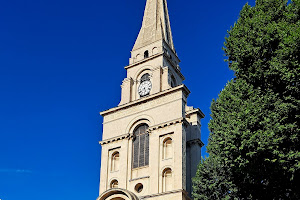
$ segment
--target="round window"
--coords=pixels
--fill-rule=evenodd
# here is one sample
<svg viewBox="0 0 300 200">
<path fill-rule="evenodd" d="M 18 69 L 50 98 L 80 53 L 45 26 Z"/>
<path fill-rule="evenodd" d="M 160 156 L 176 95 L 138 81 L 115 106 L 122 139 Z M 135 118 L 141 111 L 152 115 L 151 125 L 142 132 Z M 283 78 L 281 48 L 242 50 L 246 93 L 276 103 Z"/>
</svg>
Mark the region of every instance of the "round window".
<svg viewBox="0 0 300 200">
<path fill-rule="evenodd" d="M 140 183 L 138 183 L 135 187 L 136 192 L 140 193 L 140 191 L 141 193 L 143 189 L 143 185 Z"/>
</svg>

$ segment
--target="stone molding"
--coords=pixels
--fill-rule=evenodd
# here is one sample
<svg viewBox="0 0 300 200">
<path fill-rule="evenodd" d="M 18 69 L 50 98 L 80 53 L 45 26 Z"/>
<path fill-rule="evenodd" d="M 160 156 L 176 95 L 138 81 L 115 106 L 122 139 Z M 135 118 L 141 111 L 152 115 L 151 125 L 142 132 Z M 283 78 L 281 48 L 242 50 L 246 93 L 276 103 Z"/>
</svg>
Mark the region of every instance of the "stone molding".
<svg viewBox="0 0 300 200">
<path fill-rule="evenodd" d="M 139 200 L 139 198 L 133 193 L 125 189 L 118 188 L 115 188 L 107 190 L 100 195 L 97 199 L 98 200 L 103 200 L 110 199 L 110 197 L 115 196 L 113 197 L 125 198 L 131 200 Z"/>
<path fill-rule="evenodd" d="M 118 141 L 128 138 L 130 138 L 130 134 L 125 134 L 115 137 L 111 138 L 101 141 L 99 141 L 99 144 L 102 145 Z"/>
<path fill-rule="evenodd" d="M 159 129 L 164 128 L 180 123 L 184 124 L 185 126 L 189 126 L 189 122 L 185 119 L 187 118 L 180 118 L 173 120 L 149 127 L 148 132 L 148 133 L 152 133 L 151 132 Z M 122 140 L 126 139 L 130 139 L 134 136 L 133 135 L 132 133 L 128 133 L 115 137 L 111 138 L 101 141 L 99 141 L 99 144 L 103 145 L 106 144 Z M 197 144 L 201 147 L 205 145 L 204 144 L 200 139 L 195 139 L 187 142 L 188 145 L 192 145 Z"/>
<path fill-rule="evenodd" d="M 150 128 L 146 131 L 149 133 L 153 132 L 152 131 L 167 127 L 180 123 L 185 124 L 183 125 L 188 126 L 189 124 L 189 122 L 184 118 L 180 118 L 173 120 L 149 127 Z M 130 139 L 133 138 L 133 133 L 128 133 L 115 137 L 111 138 L 101 141 L 99 141 L 99 144 L 103 145 L 106 144 L 122 140 L 126 139 Z"/>
<path fill-rule="evenodd" d="M 206 117 L 205 116 L 203 112 L 198 108 L 194 108 L 190 110 L 187 110 L 186 113 L 186 117 L 188 117 L 193 114 L 196 113 L 202 118 Z"/>
<path fill-rule="evenodd" d="M 152 198 L 153 197 L 162 196 L 170 194 L 179 193 L 183 193 L 185 195 L 186 199 L 191 200 L 190 196 L 189 198 L 188 195 L 188 194 L 185 190 L 181 189 L 179 190 L 175 190 L 166 192 L 160 193 L 149 195 L 144 196 L 140 197 L 141 200 L 144 199 Z"/>
<path fill-rule="evenodd" d="M 164 54 L 164 52 L 159 52 L 161 53 L 158 53 L 147 58 L 136 62 L 131 64 L 127 66 L 125 66 L 125 68 L 126 70 L 135 66 L 149 61 L 150 60 L 151 60 Z"/>
<path fill-rule="evenodd" d="M 136 178 L 134 179 L 130 179 L 129 182 L 130 182 L 143 179 L 150 178 L 150 176 L 145 176 L 143 177 Z"/>
<path fill-rule="evenodd" d="M 178 86 L 161 92 L 151 95 L 147 97 L 130 102 L 126 104 L 121 105 L 111 109 L 101 112 L 100 111 L 100 115 L 105 116 L 109 114 L 114 113 L 120 110 L 124 110 L 130 108 L 131 108 L 136 105 L 145 103 L 155 99 L 160 99 L 160 101 L 162 101 L 162 97 L 173 93 L 179 90 L 183 90 L 185 96 L 188 96 L 190 92 L 187 87 L 183 84 Z"/>
<path fill-rule="evenodd" d="M 168 127 L 172 125 L 179 124 L 177 123 L 182 123 L 186 125 L 188 125 L 189 124 L 187 120 L 184 118 L 180 118 L 170 121 L 166 122 L 156 125 L 149 127 L 148 131 L 151 132 L 155 130 Z"/>
<path fill-rule="evenodd" d="M 130 77 L 129 78 L 125 78 L 122 82 L 122 85 L 127 82 L 130 82 L 134 80 Z"/>
<path fill-rule="evenodd" d="M 198 145 L 201 147 L 205 146 L 204 145 L 204 143 L 198 138 L 196 139 L 192 139 L 194 140 L 187 141 L 187 145 L 189 146 Z"/>
</svg>

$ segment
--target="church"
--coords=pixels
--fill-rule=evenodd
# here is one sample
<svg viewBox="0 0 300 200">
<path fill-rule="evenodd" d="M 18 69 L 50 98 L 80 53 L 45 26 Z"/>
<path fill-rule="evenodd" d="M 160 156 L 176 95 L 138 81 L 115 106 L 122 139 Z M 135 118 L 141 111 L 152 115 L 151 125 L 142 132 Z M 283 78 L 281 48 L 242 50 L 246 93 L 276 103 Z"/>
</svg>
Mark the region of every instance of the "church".
<svg viewBox="0 0 300 200">
<path fill-rule="evenodd" d="M 99 113 L 103 118 L 103 134 L 101 144 L 102 148 L 99 196 L 97 200 L 191 200 L 192 184 L 192 177 L 196 175 L 197 166 L 201 158 L 201 148 L 204 144 L 201 140 L 201 120 L 204 116 L 201 110 L 187 105 L 187 99 L 190 93 L 189 89 L 182 83 L 185 79 L 179 65 L 180 61 L 174 47 L 168 11 L 166 0 L 147 0 L 141 29 L 132 50 L 129 65 L 125 67 L 127 74 L 121 85 L 121 100 L 118 106 Z"/>
</svg>

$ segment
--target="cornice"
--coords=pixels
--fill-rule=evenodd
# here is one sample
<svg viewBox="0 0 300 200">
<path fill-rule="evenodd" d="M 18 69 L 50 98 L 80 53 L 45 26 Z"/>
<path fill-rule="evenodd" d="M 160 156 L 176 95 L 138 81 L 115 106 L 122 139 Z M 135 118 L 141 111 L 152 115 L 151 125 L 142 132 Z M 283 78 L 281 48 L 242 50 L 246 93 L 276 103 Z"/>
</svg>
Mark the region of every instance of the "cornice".
<svg viewBox="0 0 300 200">
<path fill-rule="evenodd" d="M 161 53 L 158 53 L 147 58 L 131 64 L 127 66 L 124 67 L 126 70 L 135 66 L 143 63 L 153 59 L 160 56 L 164 54 L 164 52 L 159 52 Z"/>
<path fill-rule="evenodd" d="M 187 125 L 189 124 L 187 120 L 184 118 L 180 118 L 170 121 L 166 122 L 156 125 L 149 127 L 148 131 L 151 132 L 155 130 L 162 129 L 160 128 L 165 128 L 179 123 L 183 123 L 183 124 Z"/>
<path fill-rule="evenodd" d="M 161 56 L 162 56 L 170 63 L 173 68 L 179 75 L 184 81 L 185 79 L 185 78 L 183 74 L 181 72 L 168 56 L 165 52 L 160 52 L 160 53 L 153 55 L 148 58 L 142 60 L 134 63 L 127 66 L 125 66 L 125 68 L 126 70 L 135 66 L 141 64 L 158 57 Z"/>
<path fill-rule="evenodd" d="M 188 117 L 193 114 L 197 113 L 202 119 L 203 117 L 204 119 L 205 115 L 199 108 L 195 108 L 197 109 L 194 109 L 186 111 L 186 117 Z"/>
<path fill-rule="evenodd" d="M 198 138 L 196 139 L 192 139 L 194 140 L 187 141 L 187 145 L 191 146 L 194 145 L 199 145 L 201 147 L 205 146 L 204 145 L 204 143 Z"/>
<path fill-rule="evenodd" d="M 145 46 L 140 47 L 135 49 L 133 49 L 130 51 L 131 53 L 137 51 L 138 51 L 146 47 L 158 42 L 162 40 L 160 39 L 157 40 L 152 42 Z"/>
<path fill-rule="evenodd" d="M 129 107 L 134 106 L 138 104 L 143 104 L 141 103 L 147 102 L 151 100 L 156 99 L 162 96 L 170 94 L 179 90 L 183 90 L 184 93 L 186 97 L 190 94 L 190 92 L 188 88 L 183 84 L 178 86 L 177 87 L 171 88 L 167 90 L 154 94 L 151 95 L 134 101 L 130 102 L 129 103 L 118 106 L 105 111 L 100 112 L 100 115 L 105 116 L 105 115 L 113 113 L 120 110 L 125 109 Z"/>
<path fill-rule="evenodd" d="M 182 189 L 178 189 L 180 190 L 175 190 L 166 192 L 160 193 L 149 195 L 144 196 L 140 197 L 141 200 L 144 199 L 152 198 L 155 197 L 162 196 L 170 194 L 179 193 L 183 193 L 185 195 L 186 199 L 191 200 L 188 196 L 188 195 L 187 191 L 186 191 Z"/>
<path fill-rule="evenodd" d="M 164 128 L 180 123 L 185 124 L 183 125 L 187 126 L 189 125 L 188 121 L 184 118 L 179 118 L 174 120 L 162 123 L 149 127 L 148 132 L 149 133 L 153 132 L 152 131 Z M 133 133 L 128 133 L 119 136 L 107 139 L 99 142 L 99 144 L 103 145 L 104 144 L 112 143 L 118 141 L 126 139 L 130 139 L 133 138 Z"/>
<path fill-rule="evenodd" d="M 130 134 L 125 134 L 115 137 L 111 138 L 101 141 L 99 141 L 100 146 L 101 145 L 110 143 L 118 141 L 125 139 L 130 138 Z"/>
<path fill-rule="evenodd" d="M 176 51 L 172 49 L 168 43 L 163 39 L 162 40 L 160 39 L 158 40 L 157 40 L 147 45 L 148 46 L 149 46 L 160 41 L 161 40 L 162 41 L 162 45 L 164 45 L 164 44 L 168 46 L 169 50 L 171 50 L 174 55 L 175 55 L 179 62 L 181 62 L 181 61 L 178 56 Z M 142 47 L 141 47 L 134 50 L 130 51 L 131 53 L 135 51 L 135 52 L 140 50 L 146 47 L 146 46 Z"/>
</svg>

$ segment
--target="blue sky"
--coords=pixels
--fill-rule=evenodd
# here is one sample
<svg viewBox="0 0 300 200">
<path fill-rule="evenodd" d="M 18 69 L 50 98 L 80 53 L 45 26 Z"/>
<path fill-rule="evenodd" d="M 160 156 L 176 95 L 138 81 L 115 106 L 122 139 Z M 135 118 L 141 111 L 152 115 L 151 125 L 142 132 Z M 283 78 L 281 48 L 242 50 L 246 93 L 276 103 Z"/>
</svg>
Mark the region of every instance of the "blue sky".
<svg viewBox="0 0 300 200">
<path fill-rule="evenodd" d="M 0 2 L 0 199 L 7 200 L 27 199 L 32 200 L 68 200 L 97 199 L 98 191 L 101 148 L 97 141 L 101 140 L 102 122 L 98 112 L 117 106 L 120 100 L 120 85 L 126 74 L 124 67 L 128 64 L 131 50 L 141 25 L 145 0 L 117 0 L 113 1 L 79 0 L 11 0 Z M 175 46 L 179 57 L 182 61 L 181 69 L 186 78 L 185 84 L 192 91 L 187 104 L 200 108 L 207 116 L 202 122 L 202 139 L 206 145 L 209 133 L 207 125 L 209 120 L 210 104 L 213 98 L 217 98 L 218 94 L 233 75 L 224 61 L 223 42 L 228 30 L 238 18 L 239 12 L 247 0 L 207 1 L 191 0 L 187 2 L 180 0 L 168 0 L 169 11 Z M 249 0 L 250 5 L 254 5 L 254 0 Z M 202 154 L 205 155 L 205 147 Z"/>
</svg>

